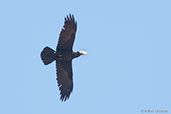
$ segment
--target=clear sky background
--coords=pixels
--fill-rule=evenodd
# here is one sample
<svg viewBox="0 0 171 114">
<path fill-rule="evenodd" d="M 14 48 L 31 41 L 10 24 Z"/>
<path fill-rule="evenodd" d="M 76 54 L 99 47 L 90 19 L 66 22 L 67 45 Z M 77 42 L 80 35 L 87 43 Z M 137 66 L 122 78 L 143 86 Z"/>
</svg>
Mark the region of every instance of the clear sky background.
<svg viewBox="0 0 171 114">
<path fill-rule="evenodd" d="M 171 113 L 171 89 L 171 23 L 171 0 L 83 0 L 29 0 L 5 0 L 0 2 L 0 69 L 0 113 L 3 114 L 88 114 L 140 114 L 142 110 L 150 109 L 167 110 Z M 59 91 L 57 85 L 55 63 L 45 66 L 40 59 L 40 53 L 45 46 L 49 46 L 55 50 L 57 43 L 60 31 L 64 23 L 64 17 L 70 13 L 74 14 L 78 24 L 78 28 L 74 48 L 75 51 L 83 50 L 88 52 L 88 55 L 79 57 L 73 61 L 74 83 L 74 88 L 69 100 L 66 102 L 59 101 Z"/>
</svg>

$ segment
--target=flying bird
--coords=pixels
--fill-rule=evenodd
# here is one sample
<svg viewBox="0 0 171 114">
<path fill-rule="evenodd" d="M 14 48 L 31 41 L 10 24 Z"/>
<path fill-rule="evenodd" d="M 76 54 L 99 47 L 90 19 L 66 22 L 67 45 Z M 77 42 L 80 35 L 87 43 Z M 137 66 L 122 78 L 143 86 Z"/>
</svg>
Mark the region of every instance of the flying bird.
<svg viewBox="0 0 171 114">
<path fill-rule="evenodd" d="M 57 79 L 59 89 L 60 91 L 60 99 L 63 101 L 67 101 L 65 100 L 69 99 L 71 93 L 73 89 L 73 76 L 72 65 L 72 61 L 73 59 L 78 57 L 81 55 L 85 55 L 88 53 L 84 51 L 78 51 L 74 52 L 72 48 L 73 48 L 73 45 L 75 38 L 77 27 L 77 23 L 75 20 L 73 15 L 70 14 L 65 17 L 64 25 L 60 33 L 58 43 L 55 51 L 49 47 L 45 47 L 42 51 L 40 55 L 42 60 L 45 65 L 47 65 L 53 62 L 54 61 L 56 62 L 56 66 L 57 76 L 56 81 Z"/>
</svg>

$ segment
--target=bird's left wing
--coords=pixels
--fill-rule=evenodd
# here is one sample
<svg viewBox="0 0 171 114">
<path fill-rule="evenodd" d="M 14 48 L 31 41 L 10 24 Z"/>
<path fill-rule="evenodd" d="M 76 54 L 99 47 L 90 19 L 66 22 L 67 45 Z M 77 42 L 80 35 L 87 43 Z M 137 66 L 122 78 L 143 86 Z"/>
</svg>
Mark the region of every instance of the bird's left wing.
<svg viewBox="0 0 171 114">
<path fill-rule="evenodd" d="M 55 50 L 65 50 L 72 51 L 73 44 L 75 39 L 75 37 L 77 26 L 77 22 L 75 20 L 73 15 L 69 14 L 65 19 L 64 25 L 60 33 L 59 39 L 58 42 L 57 49 Z"/>
<path fill-rule="evenodd" d="M 57 75 L 57 79 L 58 85 L 60 92 L 61 97 L 60 98 L 62 101 L 66 101 L 69 97 L 73 89 L 73 85 L 72 74 L 73 76 L 72 69 L 72 61 L 56 61 Z"/>
</svg>

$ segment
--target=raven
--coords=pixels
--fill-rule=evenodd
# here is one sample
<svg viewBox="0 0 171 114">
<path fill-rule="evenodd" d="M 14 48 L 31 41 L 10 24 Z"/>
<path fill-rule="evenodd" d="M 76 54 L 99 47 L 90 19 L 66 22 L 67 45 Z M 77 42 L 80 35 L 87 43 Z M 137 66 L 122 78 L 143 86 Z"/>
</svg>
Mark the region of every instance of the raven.
<svg viewBox="0 0 171 114">
<path fill-rule="evenodd" d="M 73 79 L 72 64 L 72 60 L 75 58 L 80 56 L 81 55 L 85 55 L 88 53 L 84 51 L 80 51 L 74 52 L 72 49 L 75 38 L 75 36 L 77 28 L 77 23 L 75 20 L 73 15 L 70 14 L 66 16 L 65 19 L 64 25 L 60 33 L 57 48 L 56 46 L 56 51 L 48 47 L 45 47 L 41 53 L 40 55 L 42 60 L 45 65 L 47 65 L 53 62 L 54 61 L 56 61 L 57 77 L 56 79 L 58 83 L 58 85 L 60 92 L 60 99 L 63 101 L 67 101 L 65 100 L 69 99 L 71 93 L 73 89 Z"/>
</svg>

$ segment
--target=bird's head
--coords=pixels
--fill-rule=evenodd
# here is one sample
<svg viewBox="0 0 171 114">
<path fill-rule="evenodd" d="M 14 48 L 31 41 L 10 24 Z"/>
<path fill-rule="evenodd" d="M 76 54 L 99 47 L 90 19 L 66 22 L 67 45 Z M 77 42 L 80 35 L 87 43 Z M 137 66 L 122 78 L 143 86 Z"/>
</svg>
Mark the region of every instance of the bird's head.
<svg viewBox="0 0 171 114">
<path fill-rule="evenodd" d="M 81 55 L 86 55 L 88 53 L 84 51 L 76 51 L 78 52 L 74 52 L 73 57 L 74 58 L 79 57 Z"/>
<path fill-rule="evenodd" d="M 88 53 L 84 51 L 76 51 L 78 52 L 74 52 L 74 58 L 77 57 L 79 57 L 81 55 L 86 55 Z"/>
<path fill-rule="evenodd" d="M 88 53 L 84 51 L 80 51 L 78 52 L 82 55 L 86 55 Z"/>
</svg>

